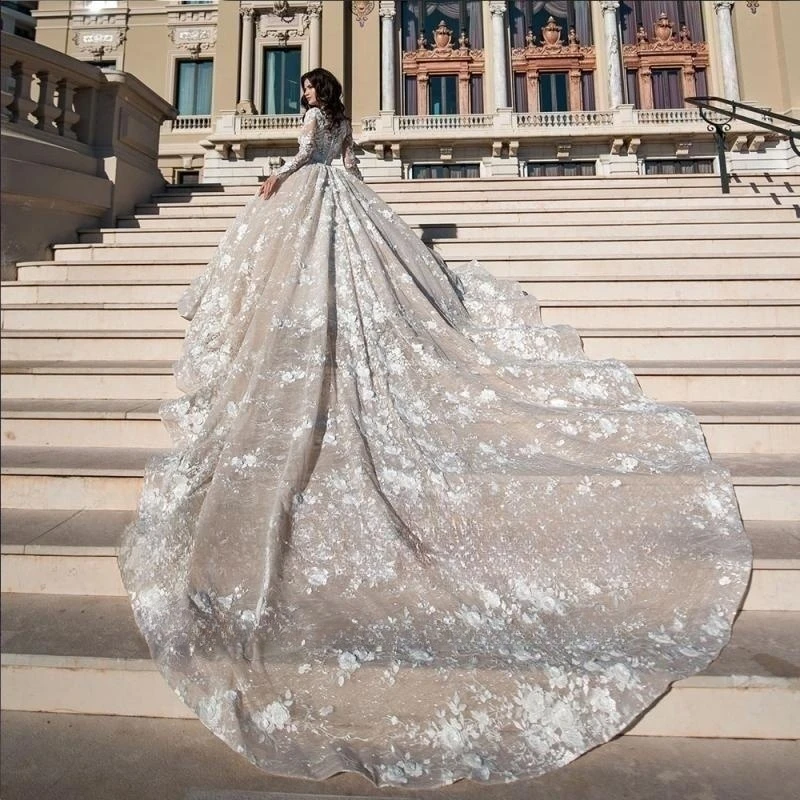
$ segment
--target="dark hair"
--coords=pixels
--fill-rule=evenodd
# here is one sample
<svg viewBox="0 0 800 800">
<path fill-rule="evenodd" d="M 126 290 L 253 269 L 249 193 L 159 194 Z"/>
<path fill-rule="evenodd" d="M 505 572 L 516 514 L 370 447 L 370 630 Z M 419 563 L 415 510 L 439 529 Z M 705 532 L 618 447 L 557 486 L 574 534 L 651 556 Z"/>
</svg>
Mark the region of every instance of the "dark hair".
<svg viewBox="0 0 800 800">
<path fill-rule="evenodd" d="M 333 74 L 324 68 L 316 68 L 302 75 L 300 80 L 301 90 L 307 79 L 316 91 L 318 105 L 331 123 L 338 124 L 348 119 L 341 97 L 343 92 L 341 84 Z M 304 95 L 301 95 L 301 104 L 306 111 L 309 107 Z"/>
</svg>

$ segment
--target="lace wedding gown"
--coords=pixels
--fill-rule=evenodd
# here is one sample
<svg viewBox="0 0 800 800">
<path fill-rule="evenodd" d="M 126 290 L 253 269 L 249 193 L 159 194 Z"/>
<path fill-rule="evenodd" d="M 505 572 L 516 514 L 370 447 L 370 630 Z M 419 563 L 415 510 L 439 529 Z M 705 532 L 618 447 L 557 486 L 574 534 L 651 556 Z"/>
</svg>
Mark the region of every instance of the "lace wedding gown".
<svg viewBox="0 0 800 800">
<path fill-rule="evenodd" d="M 618 361 L 588 361 L 572 328 L 542 326 L 537 305 L 518 285 L 495 280 L 474 262 L 451 272 L 359 178 L 347 127 L 332 128 L 314 107 L 303 122 L 299 153 L 273 199 L 253 198 L 226 234 L 213 261 L 181 301 L 180 312 L 193 319 L 175 375 L 185 395 L 161 408 L 176 448 L 148 468 L 136 522 L 127 530 L 119 560 L 138 623 L 166 680 L 214 733 L 247 758 L 272 773 L 321 778 L 343 770 L 360 772 L 380 785 L 436 786 L 462 778 L 493 782 L 535 775 L 558 767 L 623 730 L 676 680 L 704 668 L 725 644 L 749 575 L 750 553 L 728 475 L 711 463 L 698 423 L 689 413 L 644 399 L 632 371 Z M 330 166 L 344 152 L 346 170 Z"/>
</svg>

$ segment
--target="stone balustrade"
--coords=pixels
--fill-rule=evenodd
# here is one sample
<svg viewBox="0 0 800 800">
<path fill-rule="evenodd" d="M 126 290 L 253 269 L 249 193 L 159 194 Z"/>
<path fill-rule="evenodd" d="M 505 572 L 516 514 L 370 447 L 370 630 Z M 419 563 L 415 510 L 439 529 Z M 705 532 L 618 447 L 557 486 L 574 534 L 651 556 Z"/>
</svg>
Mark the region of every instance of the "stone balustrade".
<svg viewBox="0 0 800 800">
<path fill-rule="evenodd" d="M 191 132 L 206 131 L 212 128 L 212 115 L 181 115 L 171 120 L 167 120 L 164 124 L 165 132 Z"/>
<path fill-rule="evenodd" d="M 175 109 L 132 75 L 112 70 L 104 71 L 29 40 L 2 31 L 0 41 L 0 121 L 2 128 L 2 278 L 14 278 L 16 261 L 50 257 L 50 243 L 75 241 L 77 228 L 113 225 L 117 216 L 132 212 L 134 206 L 164 184 L 157 162 L 161 122 L 175 117 Z"/>
</svg>

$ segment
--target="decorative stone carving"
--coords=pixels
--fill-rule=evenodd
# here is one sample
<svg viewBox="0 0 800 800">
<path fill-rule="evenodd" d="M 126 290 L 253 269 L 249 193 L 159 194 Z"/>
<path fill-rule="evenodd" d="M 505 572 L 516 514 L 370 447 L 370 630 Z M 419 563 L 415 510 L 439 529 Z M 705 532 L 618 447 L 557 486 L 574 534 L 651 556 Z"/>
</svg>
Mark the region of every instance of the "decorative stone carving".
<svg viewBox="0 0 800 800">
<path fill-rule="evenodd" d="M 276 13 L 260 13 L 258 21 L 258 33 L 263 38 L 272 38 L 285 43 L 292 39 L 299 39 L 304 37 L 310 26 L 312 14 L 306 13 L 298 14 L 289 9 L 286 13 L 280 15 Z"/>
<path fill-rule="evenodd" d="M 569 111 L 583 111 L 581 84 L 582 73 L 595 71 L 596 65 L 596 51 L 594 46 L 584 46 L 580 44 L 574 29 L 570 29 L 566 43 L 561 38 L 562 27 L 557 24 L 554 18 L 550 17 L 547 24 L 541 29 L 542 43 L 537 45 L 535 36 L 531 34 L 526 38 L 526 46 L 522 48 L 513 48 L 511 60 L 512 72 L 516 74 L 524 73 L 526 77 L 527 94 L 529 111 L 535 113 L 539 110 L 539 75 L 543 72 L 569 72 Z"/>
<path fill-rule="evenodd" d="M 650 109 L 654 108 L 652 77 L 652 69 L 680 69 L 682 76 L 684 98 L 694 96 L 696 92 L 696 70 L 708 68 L 710 58 L 706 42 L 693 42 L 690 29 L 684 24 L 676 36 L 675 26 L 664 12 L 654 23 L 651 40 L 640 25 L 636 44 L 623 45 L 623 65 L 626 70 L 636 71 L 642 109 Z"/>
<path fill-rule="evenodd" d="M 203 53 L 212 52 L 216 44 L 218 15 L 217 9 L 208 9 L 194 8 L 169 11 L 167 17 L 169 38 L 177 48 L 187 51 L 193 58 L 197 58 Z"/>
<path fill-rule="evenodd" d="M 352 14 L 361 27 L 365 25 L 368 17 L 374 9 L 375 4 L 374 0 L 353 0 L 351 7 Z"/>
<path fill-rule="evenodd" d="M 127 25 L 127 11 L 115 11 L 96 15 L 84 13 L 74 15 L 71 20 L 72 27 L 76 30 L 71 39 L 80 53 L 89 54 L 96 59 L 102 59 L 110 55 L 114 55 L 126 39 Z"/>
<path fill-rule="evenodd" d="M 91 29 L 76 32 L 73 36 L 73 41 L 80 52 L 89 53 L 96 59 L 101 59 L 114 53 L 126 39 L 126 32 L 122 29 Z"/>
<path fill-rule="evenodd" d="M 561 27 L 557 25 L 554 18 L 550 16 L 546 25 L 541 29 L 542 38 L 545 47 L 561 47 Z"/>
<path fill-rule="evenodd" d="M 170 30 L 169 36 L 171 40 L 176 46 L 189 52 L 193 58 L 199 57 L 201 53 L 213 50 L 216 43 L 216 26 L 212 28 L 174 28 Z"/>
</svg>

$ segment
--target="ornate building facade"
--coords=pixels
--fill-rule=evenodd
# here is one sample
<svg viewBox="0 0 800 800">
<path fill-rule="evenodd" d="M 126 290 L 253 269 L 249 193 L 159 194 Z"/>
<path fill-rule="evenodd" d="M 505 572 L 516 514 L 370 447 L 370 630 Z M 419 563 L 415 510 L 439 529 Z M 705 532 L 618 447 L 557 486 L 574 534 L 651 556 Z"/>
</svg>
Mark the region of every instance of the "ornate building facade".
<svg viewBox="0 0 800 800">
<path fill-rule="evenodd" d="M 178 118 L 164 124 L 159 162 L 169 181 L 244 181 L 269 172 L 294 150 L 299 120 L 300 73 L 324 65 L 342 78 L 365 173 L 378 177 L 459 177 L 714 172 L 717 168 L 714 140 L 688 97 L 707 94 L 747 102 L 791 116 L 800 116 L 800 55 L 790 40 L 790 30 L 800 30 L 800 4 L 761 0 L 285 0 L 42 0 L 34 12 L 39 42 L 91 63 L 133 74 L 178 108 Z M 725 142 L 733 170 L 785 170 L 800 167 L 786 140 L 744 123 L 734 123 Z"/>
</svg>

